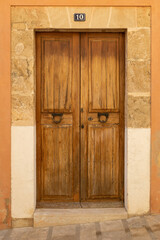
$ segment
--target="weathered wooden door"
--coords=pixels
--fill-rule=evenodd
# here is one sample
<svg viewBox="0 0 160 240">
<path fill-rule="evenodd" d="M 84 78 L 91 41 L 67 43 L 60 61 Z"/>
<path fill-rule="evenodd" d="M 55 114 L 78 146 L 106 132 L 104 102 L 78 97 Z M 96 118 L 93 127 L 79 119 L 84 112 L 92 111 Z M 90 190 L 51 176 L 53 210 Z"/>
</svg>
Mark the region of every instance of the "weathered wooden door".
<svg viewBox="0 0 160 240">
<path fill-rule="evenodd" d="M 68 202 L 83 206 L 87 203 L 118 202 L 123 200 L 123 159 L 124 127 L 124 43 L 123 34 L 117 33 L 38 33 L 37 36 L 37 139 L 37 202 L 38 206 L 54 206 L 53 203 L 62 203 L 63 207 Z"/>
<path fill-rule="evenodd" d="M 42 206 L 45 202 L 59 202 L 64 201 L 79 202 L 79 132 L 80 118 L 79 108 L 80 70 L 79 33 L 39 33 L 37 36 L 37 162 L 37 187 L 38 185 L 37 194 L 38 192 L 37 199 Z"/>
<path fill-rule="evenodd" d="M 113 33 L 87 33 L 81 35 L 81 122 L 84 126 L 81 132 L 81 202 L 94 202 L 121 201 L 123 198 L 123 164 L 124 122 L 124 45 L 123 34 Z"/>
</svg>

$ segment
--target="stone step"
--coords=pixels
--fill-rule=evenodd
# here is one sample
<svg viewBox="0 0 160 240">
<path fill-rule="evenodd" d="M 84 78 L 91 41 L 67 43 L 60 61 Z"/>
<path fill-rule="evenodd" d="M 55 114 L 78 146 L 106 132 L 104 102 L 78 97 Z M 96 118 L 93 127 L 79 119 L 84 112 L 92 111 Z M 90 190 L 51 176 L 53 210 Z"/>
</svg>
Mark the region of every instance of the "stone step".
<svg viewBox="0 0 160 240">
<path fill-rule="evenodd" d="M 126 219 L 128 216 L 126 211 L 125 208 L 96 208 L 92 209 L 88 208 L 88 209 L 84 208 L 80 208 L 78 209 L 36 209 L 35 213 L 34 214 L 34 227 L 44 227 L 53 226 L 64 225 L 79 224 L 97 222 L 101 222 L 109 220 L 110 221 L 111 220 Z"/>
</svg>

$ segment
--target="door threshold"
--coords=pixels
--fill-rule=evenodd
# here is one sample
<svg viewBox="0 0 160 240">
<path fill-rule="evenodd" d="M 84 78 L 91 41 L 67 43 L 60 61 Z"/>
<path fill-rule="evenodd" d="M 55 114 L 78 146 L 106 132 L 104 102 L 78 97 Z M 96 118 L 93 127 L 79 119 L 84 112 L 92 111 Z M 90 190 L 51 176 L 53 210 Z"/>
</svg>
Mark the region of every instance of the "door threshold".
<svg viewBox="0 0 160 240">
<path fill-rule="evenodd" d="M 34 227 L 43 227 L 69 225 L 78 224 L 82 224 L 96 222 L 110 221 L 113 220 L 126 219 L 128 216 L 127 212 L 125 208 L 91 208 L 61 209 L 52 209 L 45 208 L 41 209 L 36 209 L 34 215 Z"/>
<path fill-rule="evenodd" d="M 113 201 L 102 201 L 96 202 L 98 201 L 92 202 L 94 201 L 82 202 L 38 202 L 37 204 L 37 208 L 43 208 L 60 209 L 67 209 L 84 208 L 122 208 L 124 206 L 124 202 L 122 201 L 115 201 L 111 200 Z"/>
</svg>

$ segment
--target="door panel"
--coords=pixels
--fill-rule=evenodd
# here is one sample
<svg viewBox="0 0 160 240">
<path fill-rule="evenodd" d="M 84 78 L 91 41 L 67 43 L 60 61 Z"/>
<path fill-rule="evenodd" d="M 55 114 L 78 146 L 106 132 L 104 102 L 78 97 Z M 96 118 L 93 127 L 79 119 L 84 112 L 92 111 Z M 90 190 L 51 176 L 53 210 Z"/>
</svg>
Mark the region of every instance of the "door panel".
<svg viewBox="0 0 160 240">
<path fill-rule="evenodd" d="M 93 125 L 89 125 L 88 128 L 88 198 L 91 199 L 100 198 L 104 199 L 108 197 L 118 197 L 118 168 L 115 167 L 118 165 L 119 148 L 118 144 L 119 140 L 119 131 L 118 126 L 114 125 L 100 126 Z"/>
<path fill-rule="evenodd" d="M 43 199 L 47 199 L 51 197 L 58 200 L 60 198 L 66 198 L 71 199 L 73 196 L 73 177 L 74 171 L 73 173 L 72 150 L 72 126 L 62 126 L 58 127 L 54 126 L 42 126 L 42 140 L 43 164 L 42 168 L 43 172 L 42 171 L 43 181 L 44 186 L 43 187 Z"/>
<path fill-rule="evenodd" d="M 42 43 L 42 65 L 43 69 L 42 76 L 42 84 L 43 92 L 42 107 L 42 111 L 49 111 L 51 112 L 56 111 L 71 112 L 72 108 L 72 83 L 73 79 L 72 72 L 73 68 L 72 61 L 73 46 L 72 38 L 62 38 L 61 39 L 59 35 L 55 35 L 52 39 L 50 38 L 43 38 Z"/>
<path fill-rule="evenodd" d="M 104 110 L 109 110 L 119 111 L 119 54 L 118 41 L 117 37 L 114 38 L 110 37 L 106 38 L 102 37 L 96 37 L 93 35 L 89 37 L 89 111 Z"/>
<path fill-rule="evenodd" d="M 64 202 L 66 201 L 73 202 L 79 201 L 79 124 L 79 92 L 80 80 L 79 75 L 80 55 L 78 46 L 79 46 L 79 33 L 38 33 L 37 36 L 37 200 L 39 205 L 43 207 L 43 203 Z"/>
<path fill-rule="evenodd" d="M 81 198 L 82 202 L 91 201 L 100 201 L 115 200 L 119 201 L 123 200 L 123 151 L 119 148 L 123 149 L 123 145 L 120 141 L 120 136 L 122 137 L 121 140 L 123 142 L 124 121 L 122 120 L 124 115 L 124 108 L 121 101 L 123 101 L 124 81 L 124 51 L 124 43 L 122 34 L 112 33 L 84 33 L 81 37 L 81 109 L 84 109 L 81 113 L 81 122 L 84 126 L 81 132 Z"/>
</svg>

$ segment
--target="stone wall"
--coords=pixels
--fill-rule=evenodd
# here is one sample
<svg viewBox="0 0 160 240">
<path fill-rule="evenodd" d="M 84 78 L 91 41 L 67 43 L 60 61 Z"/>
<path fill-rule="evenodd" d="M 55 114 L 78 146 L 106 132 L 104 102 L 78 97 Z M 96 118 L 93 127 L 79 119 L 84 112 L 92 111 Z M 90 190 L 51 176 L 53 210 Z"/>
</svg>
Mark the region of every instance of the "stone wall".
<svg viewBox="0 0 160 240">
<path fill-rule="evenodd" d="M 36 189 L 35 185 L 36 173 L 35 163 L 36 161 L 35 154 L 36 150 L 35 143 L 36 139 L 35 130 L 35 94 L 36 90 L 35 77 L 35 30 L 70 29 L 102 29 L 126 32 L 126 58 L 125 101 L 125 123 L 126 127 L 125 146 L 125 205 L 129 214 L 140 214 L 148 212 L 150 207 L 150 100 L 150 85 L 151 81 L 150 70 L 150 7 L 51 7 L 11 7 L 11 13 L 12 17 L 11 21 L 12 27 L 11 39 L 12 47 L 12 60 L 11 58 L 12 67 L 12 145 L 12 218 L 31 218 L 33 215 L 36 201 L 35 196 Z M 87 17 L 85 22 L 73 22 L 73 12 L 85 12 Z M 29 201 L 27 206 L 24 204 L 26 196 L 29 196 Z M 26 168 L 29 173 L 26 174 Z M 26 193 L 23 195 L 25 189 Z"/>
</svg>

